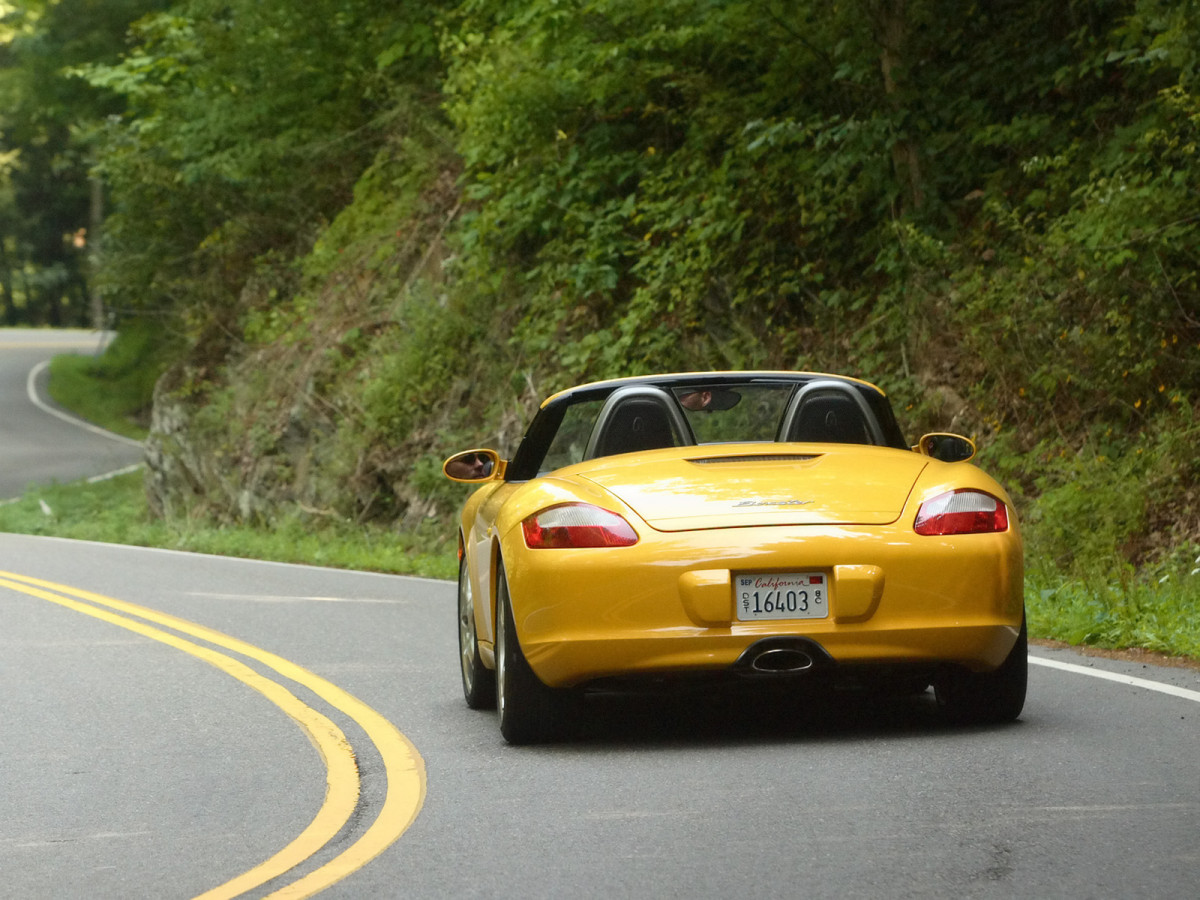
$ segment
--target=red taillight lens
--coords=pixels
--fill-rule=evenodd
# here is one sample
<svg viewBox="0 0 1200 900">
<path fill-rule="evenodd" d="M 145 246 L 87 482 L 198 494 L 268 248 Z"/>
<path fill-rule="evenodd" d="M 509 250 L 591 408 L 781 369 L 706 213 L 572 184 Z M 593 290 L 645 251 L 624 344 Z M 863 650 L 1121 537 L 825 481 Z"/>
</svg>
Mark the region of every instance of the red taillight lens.
<svg viewBox="0 0 1200 900">
<path fill-rule="evenodd" d="M 989 494 L 979 491 L 965 489 L 944 493 L 924 502 L 919 509 L 914 525 L 915 532 L 922 535 L 949 535 L 1004 532 L 1008 529 L 1008 510 L 1003 502 Z"/>
<path fill-rule="evenodd" d="M 615 513 L 592 505 L 580 503 L 569 503 L 548 508 L 526 518 L 521 524 L 526 544 L 531 549 L 620 547 L 636 544 L 639 537 L 626 520 Z"/>
</svg>

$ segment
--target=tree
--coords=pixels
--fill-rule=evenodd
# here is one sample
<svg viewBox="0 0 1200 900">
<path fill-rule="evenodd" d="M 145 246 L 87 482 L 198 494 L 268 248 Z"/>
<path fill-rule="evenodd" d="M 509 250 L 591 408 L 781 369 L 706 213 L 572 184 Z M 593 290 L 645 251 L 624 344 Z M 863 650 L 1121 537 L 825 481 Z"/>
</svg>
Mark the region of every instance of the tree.
<svg viewBox="0 0 1200 900">
<path fill-rule="evenodd" d="M 90 320 L 87 283 L 88 251 L 94 246 L 93 189 L 89 179 L 91 125 L 121 108 L 115 97 L 95 90 L 67 73 L 70 66 L 115 60 L 123 48 L 128 24 L 149 10 L 165 7 L 165 0 L 112 0 L 103 4 L 78 0 L 51 0 L 11 9 L 2 21 L 6 40 L 0 60 L 0 154 L 8 159 L 10 191 L 5 202 L 8 224 L 6 249 L 10 267 L 25 272 L 27 287 L 21 294 L 20 319 L 51 324 L 82 324 Z M 16 316 L 16 298 L 10 294 L 10 316 Z"/>
<path fill-rule="evenodd" d="M 105 235 L 104 289 L 123 298 L 123 304 L 164 313 L 186 339 L 222 342 L 237 332 L 237 320 L 248 310 L 294 294 L 297 284 L 295 262 L 352 196 L 353 185 L 383 146 L 398 99 L 404 91 L 430 90 L 437 57 L 431 24 L 437 4 L 410 5 L 403 11 L 381 8 L 369 0 L 187 1 L 164 13 L 144 18 L 133 28 L 136 45 L 119 63 L 82 70 L 89 84 L 123 98 L 127 113 L 105 124 L 98 168 L 112 189 Z"/>
</svg>

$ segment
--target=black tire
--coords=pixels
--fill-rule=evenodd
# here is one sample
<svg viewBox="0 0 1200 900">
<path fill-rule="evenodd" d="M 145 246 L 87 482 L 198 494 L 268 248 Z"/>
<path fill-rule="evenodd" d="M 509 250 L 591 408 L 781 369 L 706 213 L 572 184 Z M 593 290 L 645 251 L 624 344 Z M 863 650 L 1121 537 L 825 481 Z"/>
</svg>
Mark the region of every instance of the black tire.
<svg viewBox="0 0 1200 900">
<path fill-rule="evenodd" d="M 1026 698 L 1028 669 L 1028 645 L 1026 624 L 1023 619 L 1017 640 L 1003 663 L 994 672 L 974 673 L 963 670 L 948 671 L 935 681 L 935 694 L 938 705 L 947 719 L 958 724 L 992 724 L 1013 721 L 1020 715 Z"/>
<path fill-rule="evenodd" d="M 496 620 L 496 704 L 498 711 L 500 732 L 508 743 L 518 745 L 544 742 L 560 737 L 564 732 L 570 717 L 570 692 L 550 688 L 541 682 L 528 664 L 519 643 L 506 579 L 502 567 L 498 576 Z"/>
<path fill-rule="evenodd" d="M 464 556 L 460 562 L 458 586 L 458 632 L 463 693 L 467 704 L 471 709 L 493 709 L 496 701 L 495 672 L 484 665 L 479 652 L 472 594 Z"/>
</svg>

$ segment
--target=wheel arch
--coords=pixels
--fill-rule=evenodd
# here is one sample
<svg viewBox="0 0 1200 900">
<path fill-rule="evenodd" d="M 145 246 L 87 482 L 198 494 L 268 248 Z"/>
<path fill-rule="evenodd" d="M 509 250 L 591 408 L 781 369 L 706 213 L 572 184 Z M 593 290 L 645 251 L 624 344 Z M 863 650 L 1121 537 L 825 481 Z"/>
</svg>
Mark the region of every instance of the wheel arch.
<svg viewBox="0 0 1200 900">
<path fill-rule="evenodd" d="M 503 568 L 503 560 L 499 537 L 495 535 L 489 545 L 489 589 L 487 601 L 490 630 L 490 634 L 494 644 L 497 628 L 497 607 L 499 579 Z"/>
</svg>

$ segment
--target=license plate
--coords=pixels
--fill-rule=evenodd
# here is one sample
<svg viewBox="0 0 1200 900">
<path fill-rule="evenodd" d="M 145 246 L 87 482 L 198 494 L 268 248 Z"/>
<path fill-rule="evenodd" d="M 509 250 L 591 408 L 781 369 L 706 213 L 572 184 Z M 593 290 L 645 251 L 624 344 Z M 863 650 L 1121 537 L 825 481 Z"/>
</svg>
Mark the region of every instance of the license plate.
<svg viewBox="0 0 1200 900">
<path fill-rule="evenodd" d="M 824 618 L 828 616 L 829 588 L 827 575 L 819 572 L 798 573 L 751 573 L 739 574 L 734 576 L 736 616 L 739 621 Z"/>
</svg>

